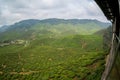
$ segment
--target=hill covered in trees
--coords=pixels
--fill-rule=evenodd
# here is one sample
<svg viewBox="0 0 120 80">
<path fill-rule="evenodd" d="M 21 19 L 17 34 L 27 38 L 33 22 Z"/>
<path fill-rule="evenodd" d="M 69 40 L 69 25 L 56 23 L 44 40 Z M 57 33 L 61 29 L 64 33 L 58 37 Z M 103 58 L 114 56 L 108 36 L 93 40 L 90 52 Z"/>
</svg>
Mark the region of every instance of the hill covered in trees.
<svg viewBox="0 0 120 80">
<path fill-rule="evenodd" d="M 103 47 L 105 51 L 109 52 L 111 46 L 112 36 L 112 26 L 109 26 L 108 28 L 100 30 L 94 33 L 96 35 L 102 35 L 103 37 Z"/>
<path fill-rule="evenodd" d="M 66 20 L 62 19 L 53 19 L 37 20 L 31 19 L 29 20 L 24 20 L 16 23 L 12 25 L 2 27 L 1 29 L 0 27 L 0 40 L 4 41 L 5 40 L 9 40 L 22 39 L 20 38 L 25 39 L 29 39 L 34 36 L 40 37 L 39 36 L 41 35 L 42 37 L 42 33 L 44 35 L 51 34 L 51 36 L 56 36 L 56 34 L 61 36 L 77 34 L 85 35 L 88 34 L 93 34 L 95 32 L 105 28 L 110 24 L 108 23 L 104 23 L 96 20 L 82 19 L 78 20 L 80 19 L 70 19 Z"/>
<path fill-rule="evenodd" d="M 103 46 L 103 38 L 101 34 L 97 35 L 98 30 L 106 29 L 109 24 L 110 23 L 103 23 L 96 20 L 86 20 L 70 19 L 72 20 L 56 19 L 36 20 L 30 19 L 32 20 L 26 20 L 18 22 L 12 25 L 0 28 L 0 80 L 100 80 L 102 73 L 104 69 L 105 60 L 104 60 L 106 53 L 104 53 Z"/>
</svg>

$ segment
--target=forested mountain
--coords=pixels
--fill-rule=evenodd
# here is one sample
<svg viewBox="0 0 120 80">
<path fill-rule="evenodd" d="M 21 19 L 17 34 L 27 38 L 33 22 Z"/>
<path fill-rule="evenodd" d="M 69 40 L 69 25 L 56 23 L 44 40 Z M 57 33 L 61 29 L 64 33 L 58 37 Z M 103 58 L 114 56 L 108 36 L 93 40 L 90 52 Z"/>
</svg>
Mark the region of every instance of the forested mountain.
<svg viewBox="0 0 120 80">
<path fill-rule="evenodd" d="M 0 28 L 0 33 L 3 32 L 8 31 L 6 30 L 10 27 L 6 25 L 5 25 L 1 27 Z"/>
<path fill-rule="evenodd" d="M 105 28 L 109 25 L 111 24 L 107 23 L 104 23 L 96 20 L 84 19 L 67 19 L 69 20 L 62 19 L 58 19 L 52 18 L 54 19 L 37 20 L 33 19 L 25 20 L 18 22 L 12 25 L 8 25 L 10 26 L 0 28 L 0 40 L 7 40 L 22 39 L 20 38 L 24 39 L 28 39 L 28 38 L 30 39 L 34 34 L 34 36 L 38 36 L 41 35 L 41 37 L 43 33 L 50 34 L 53 36 L 57 35 L 55 34 L 63 35 L 80 34 L 82 35 L 91 34 L 97 31 Z"/>
<path fill-rule="evenodd" d="M 28 20 L 24 20 L 16 23 L 12 25 L 6 26 L 0 28 L 0 80 L 100 80 L 102 74 L 104 70 L 105 59 L 106 53 L 104 52 L 103 45 L 103 38 L 104 37 L 100 36 L 105 34 L 107 35 L 110 33 L 104 33 L 106 28 L 111 24 L 107 23 L 104 23 L 96 20 L 82 19 L 83 20 L 75 19 L 70 19 L 66 20 L 62 19 L 53 19 L 37 20 L 32 19 Z M 104 40 L 106 44 L 108 40 L 106 35 L 104 38 Z"/>
</svg>

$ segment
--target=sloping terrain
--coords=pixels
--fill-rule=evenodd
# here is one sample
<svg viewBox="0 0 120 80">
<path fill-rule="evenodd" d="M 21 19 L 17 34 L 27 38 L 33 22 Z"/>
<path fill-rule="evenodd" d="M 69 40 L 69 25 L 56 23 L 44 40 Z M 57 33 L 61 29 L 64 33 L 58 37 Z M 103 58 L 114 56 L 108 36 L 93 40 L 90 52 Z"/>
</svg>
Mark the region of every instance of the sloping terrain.
<svg viewBox="0 0 120 80">
<path fill-rule="evenodd" d="M 27 20 L 16 23 L 15 24 L 10 26 L 0 33 L 0 80 L 100 80 L 100 78 L 104 69 L 104 65 L 105 61 L 104 60 L 106 53 L 104 53 L 103 46 L 103 39 L 102 35 L 92 34 L 99 30 L 106 28 L 104 25 L 104 27 L 93 21 L 85 20 L 80 21 L 76 20 L 64 20 L 52 19 L 48 19 L 46 20 L 41 20 L 43 21 L 36 20 L 31 21 Z"/>
<path fill-rule="evenodd" d="M 61 19 L 53 19 L 37 20 L 31 19 L 29 20 L 24 20 L 16 23 L 12 25 L 5 27 L 7 28 L 3 27 L 0 30 L 0 41 L 10 40 L 21 39 L 31 39 L 29 38 L 33 36 L 38 36 L 44 34 L 46 34 L 57 35 L 55 34 L 64 35 L 62 36 L 67 35 L 80 34 L 82 35 L 91 34 L 95 32 L 105 28 L 108 27 L 109 23 L 104 23 L 96 20 L 82 19 L 84 20 L 74 19 L 67 20 Z"/>
</svg>

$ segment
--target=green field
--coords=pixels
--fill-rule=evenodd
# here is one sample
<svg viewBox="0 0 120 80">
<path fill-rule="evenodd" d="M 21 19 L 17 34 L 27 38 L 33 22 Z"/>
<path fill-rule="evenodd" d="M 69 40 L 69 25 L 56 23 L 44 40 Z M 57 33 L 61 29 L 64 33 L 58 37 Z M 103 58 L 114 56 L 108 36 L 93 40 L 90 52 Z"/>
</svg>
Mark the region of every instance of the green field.
<svg viewBox="0 0 120 80">
<path fill-rule="evenodd" d="M 0 80 L 100 80 L 100 78 L 104 69 L 104 65 L 105 61 L 104 60 L 105 54 L 103 51 L 102 46 L 103 48 L 102 41 L 102 36 L 92 35 L 70 35 L 72 36 L 56 37 L 47 37 L 41 36 L 34 40 L 23 40 L 23 43 L 19 44 L 13 44 L 1 47 L 0 48 Z"/>
</svg>

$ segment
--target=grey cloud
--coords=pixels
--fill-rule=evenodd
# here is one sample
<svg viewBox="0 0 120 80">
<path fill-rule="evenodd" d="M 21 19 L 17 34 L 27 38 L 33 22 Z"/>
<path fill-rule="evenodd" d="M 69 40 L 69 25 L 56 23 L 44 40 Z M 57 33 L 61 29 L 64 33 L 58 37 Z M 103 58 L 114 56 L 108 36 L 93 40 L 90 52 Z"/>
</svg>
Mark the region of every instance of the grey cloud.
<svg viewBox="0 0 120 80">
<path fill-rule="evenodd" d="M 9 0 L 1 0 L 1 4 L 6 5 L 10 7 L 17 7 L 18 8 L 26 6 L 26 3 L 29 3 L 25 1 L 27 0 L 11 0 L 13 1 Z"/>
<path fill-rule="evenodd" d="M 32 18 L 37 19 L 54 18 L 67 18 L 65 19 L 72 18 L 96 18 L 100 20 L 106 20 L 103 14 L 98 7 L 93 0 L 11 0 L 13 1 L 9 0 L 0 0 L 0 25 L 9 24 L 11 24 L 17 21 L 21 21 L 20 20 Z"/>
</svg>

